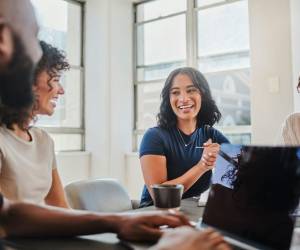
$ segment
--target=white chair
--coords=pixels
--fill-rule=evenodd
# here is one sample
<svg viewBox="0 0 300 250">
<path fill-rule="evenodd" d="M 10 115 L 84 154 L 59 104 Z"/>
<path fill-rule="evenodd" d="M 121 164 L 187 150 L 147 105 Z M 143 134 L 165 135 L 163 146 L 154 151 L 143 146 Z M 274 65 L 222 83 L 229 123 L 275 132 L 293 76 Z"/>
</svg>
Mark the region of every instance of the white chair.
<svg viewBox="0 0 300 250">
<path fill-rule="evenodd" d="M 91 211 L 104 212 L 120 212 L 133 209 L 133 205 L 136 206 L 131 200 L 127 192 L 120 184 L 117 180 L 113 179 L 98 179 L 94 180 L 88 180 L 76 181 L 69 184 L 65 187 L 66 196 L 71 207 L 75 209 L 87 210 Z"/>
</svg>

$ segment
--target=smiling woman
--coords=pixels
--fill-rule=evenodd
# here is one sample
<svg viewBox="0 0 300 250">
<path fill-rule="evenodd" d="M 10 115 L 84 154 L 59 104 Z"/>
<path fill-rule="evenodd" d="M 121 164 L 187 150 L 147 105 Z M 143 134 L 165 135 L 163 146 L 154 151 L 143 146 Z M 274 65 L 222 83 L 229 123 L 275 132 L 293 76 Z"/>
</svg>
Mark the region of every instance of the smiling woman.
<svg viewBox="0 0 300 250">
<path fill-rule="evenodd" d="M 150 186 L 154 184 L 182 184 L 184 187 L 184 193 L 183 198 L 199 195 L 209 188 L 211 176 L 219 149 L 219 144 L 229 142 L 225 136 L 215 129 L 211 127 L 220 120 L 221 114 L 212 98 L 209 86 L 203 75 L 195 69 L 186 67 L 177 69 L 171 72 L 165 83 L 164 87 L 161 94 L 162 100 L 158 117 L 158 127 L 151 128 L 144 135 L 140 148 L 140 160 L 145 183 L 141 201 L 141 206 L 147 206 L 153 204 L 152 199 L 152 191 Z"/>
<path fill-rule="evenodd" d="M 2 107 L 1 114 L 2 119 L 0 125 L 0 186 L 2 194 L 7 198 L 11 200 L 24 200 L 36 203 L 45 203 L 49 205 L 64 207 L 68 207 L 61 182 L 58 174 L 53 141 L 46 132 L 36 127 L 30 126 L 36 115 L 40 114 L 47 115 L 52 115 L 56 106 L 56 102 L 59 96 L 65 93 L 59 82 L 60 78 L 62 72 L 69 69 L 69 65 L 65 57 L 64 53 L 44 42 L 40 42 L 43 54 L 36 69 L 33 86 L 35 101 L 33 107 L 21 111 L 27 114 L 26 119 L 16 120 L 17 112 L 13 113 L 5 112 L 5 107 Z"/>
<path fill-rule="evenodd" d="M 41 114 L 52 115 L 56 106 L 59 95 L 64 95 L 64 90 L 60 83 L 61 73 L 64 71 L 69 70 L 70 66 L 65 57 L 64 53 L 60 51 L 56 48 L 50 45 L 43 41 L 41 41 L 40 44 L 42 48 L 43 52 L 43 56 L 38 65 L 35 72 L 34 81 L 34 90 L 36 97 L 34 112 L 35 115 Z"/>
</svg>

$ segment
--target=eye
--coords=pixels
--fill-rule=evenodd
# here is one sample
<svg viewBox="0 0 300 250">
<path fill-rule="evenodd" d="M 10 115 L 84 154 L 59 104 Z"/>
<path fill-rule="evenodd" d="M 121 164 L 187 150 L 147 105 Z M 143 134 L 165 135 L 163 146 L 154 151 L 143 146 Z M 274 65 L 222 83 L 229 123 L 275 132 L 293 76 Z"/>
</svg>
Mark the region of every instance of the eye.
<svg viewBox="0 0 300 250">
<path fill-rule="evenodd" d="M 198 89 L 193 87 L 194 88 L 189 88 L 187 91 L 187 93 L 194 93 L 199 92 Z"/>
<path fill-rule="evenodd" d="M 170 92 L 171 95 L 178 96 L 180 93 L 180 91 L 176 90 L 174 90 Z"/>
</svg>

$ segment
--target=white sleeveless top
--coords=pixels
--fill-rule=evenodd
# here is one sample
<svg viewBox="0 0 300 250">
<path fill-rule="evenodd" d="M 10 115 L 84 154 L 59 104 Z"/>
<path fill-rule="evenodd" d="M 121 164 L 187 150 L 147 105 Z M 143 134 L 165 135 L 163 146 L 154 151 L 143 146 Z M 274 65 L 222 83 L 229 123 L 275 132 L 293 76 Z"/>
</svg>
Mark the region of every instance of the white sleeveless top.
<svg viewBox="0 0 300 250">
<path fill-rule="evenodd" d="M 0 190 L 3 196 L 11 200 L 20 200 L 43 204 L 52 184 L 52 170 L 56 168 L 56 161 L 53 141 L 46 132 L 38 128 L 33 127 L 28 130 L 32 138 L 32 141 L 26 141 L 20 138 L 4 126 L 0 127 Z"/>
</svg>

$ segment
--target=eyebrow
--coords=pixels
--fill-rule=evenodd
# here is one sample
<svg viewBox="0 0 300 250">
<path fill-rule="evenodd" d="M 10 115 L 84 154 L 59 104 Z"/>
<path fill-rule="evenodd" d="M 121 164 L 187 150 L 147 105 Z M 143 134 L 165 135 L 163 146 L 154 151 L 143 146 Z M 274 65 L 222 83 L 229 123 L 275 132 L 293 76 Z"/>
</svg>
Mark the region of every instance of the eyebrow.
<svg viewBox="0 0 300 250">
<path fill-rule="evenodd" d="M 196 86 L 192 84 L 193 85 L 189 85 L 185 88 L 196 88 Z"/>
<path fill-rule="evenodd" d="M 196 88 L 196 85 L 195 87 L 192 83 L 191 85 L 186 86 L 186 89 L 191 88 Z M 179 87 L 173 87 L 169 90 L 171 91 L 172 90 L 179 89 Z"/>
</svg>

